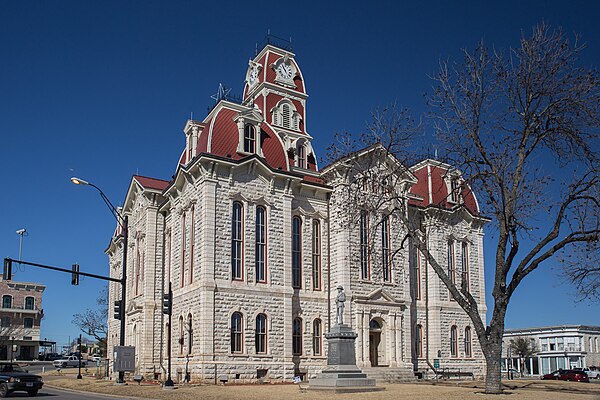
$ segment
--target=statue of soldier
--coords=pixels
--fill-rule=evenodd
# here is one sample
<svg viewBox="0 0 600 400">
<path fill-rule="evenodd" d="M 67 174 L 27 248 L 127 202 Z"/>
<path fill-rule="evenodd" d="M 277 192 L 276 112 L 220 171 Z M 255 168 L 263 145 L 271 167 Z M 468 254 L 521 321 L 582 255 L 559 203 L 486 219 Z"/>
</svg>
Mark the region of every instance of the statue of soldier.
<svg viewBox="0 0 600 400">
<path fill-rule="evenodd" d="M 345 307 L 344 302 L 346 301 L 346 297 L 345 295 L 343 285 L 342 287 L 341 285 L 337 287 L 338 293 L 336 299 L 336 321 L 337 325 L 341 325 L 343 324 L 343 320 L 344 308 Z"/>
</svg>

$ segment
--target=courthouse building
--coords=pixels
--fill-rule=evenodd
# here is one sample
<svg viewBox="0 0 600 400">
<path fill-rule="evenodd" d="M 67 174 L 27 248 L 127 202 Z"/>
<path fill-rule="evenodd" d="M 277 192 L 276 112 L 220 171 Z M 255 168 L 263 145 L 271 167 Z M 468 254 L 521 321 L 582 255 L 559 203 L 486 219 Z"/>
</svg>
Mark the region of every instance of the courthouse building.
<svg viewBox="0 0 600 400">
<path fill-rule="evenodd" d="M 312 377 L 326 365 L 327 342 L 324 335 L 335 320 L 335 307 L 331 307 L 338 286 L 344 286 L 347 299 L 344 320 L 357 332 L 356 353 L 358 367 L 412 376 L 414 371 L 430 371 L 436 358 L 442 367 L 482 374 L 485 363 L 470 321 L 409 239 L 402 218 L 418 219 L 427 230 L 427 245 L 456 283 L 467 289 L 478 301 L 483 320 L 486 314 L 483 269 L 483 225 L 487 220 L 481 216 L 475 195 L 461 182 L 459 172 L 436 160 L 426 160 L 399 170 L 393 185 L 365 191 L 392 190 L 407 207 L 401 216 L 390 210 L 354 210 L 344 199 L 348 182 L 358 177 L 342 173 L 348 161 L 373 153 L 383 154 L 383 167 L 400 163 L 377 144 L 320 170 L 311 138 L 318 133 L 308 131 L 307 96 L 304 77 L 292 51 L 268 44 L 248 63 L 243 98 L 238 101 L 224 95 L 202 120 L 188 120 L 183 130 L 181 158 L 174 161 L 175 173 L 170 181 L 133 175 L 122 209 L 129 219 L 126 321 L 126 344 L 136 346 L 136 373 L 165 380 L 167 331 L 172 333 L 173 380 L 215 382 L 225 375 L 229 380 L 252 381 L 260 378 L 287 382 L 295 376 Z M 121 277 L 123 236 L 118 228 L 108 248 L 111 276 Z M 171 283 L 173 290 L 172 327 L 161 309 L 161 298 Z M 110 315 L 108 349 L 119 344 L 119 322 Z M 110 302 L 120 299 L 120 285 L 110 284 Z M 357 216 L 355 226 L 343 223 L 352 212 Z"/>
</svg>

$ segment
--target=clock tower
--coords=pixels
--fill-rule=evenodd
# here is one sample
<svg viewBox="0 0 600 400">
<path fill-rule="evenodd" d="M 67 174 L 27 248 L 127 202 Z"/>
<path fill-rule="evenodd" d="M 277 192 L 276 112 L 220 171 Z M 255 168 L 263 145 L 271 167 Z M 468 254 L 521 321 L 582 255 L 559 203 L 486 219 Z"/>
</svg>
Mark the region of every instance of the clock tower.
<svg viewBox="0 0 600 400">
<path fill-rule="evenodd" d="M 269 131 L 274 132 L 282 143 L 283 147 L 286 152 L 290 169 L 307 174 L 316 173 L 317 169 L 316 156 L 311 144 L 312 138 L 306 130 L 306 95 L 303 76 L 295 60 L 295 54 L 287 50 L 268 44 L 255 56 L 254 60 L 249 60 L 246 74 L 243 105 L 256 107 L 263 114 L 263 120 Z"/>
</svg>

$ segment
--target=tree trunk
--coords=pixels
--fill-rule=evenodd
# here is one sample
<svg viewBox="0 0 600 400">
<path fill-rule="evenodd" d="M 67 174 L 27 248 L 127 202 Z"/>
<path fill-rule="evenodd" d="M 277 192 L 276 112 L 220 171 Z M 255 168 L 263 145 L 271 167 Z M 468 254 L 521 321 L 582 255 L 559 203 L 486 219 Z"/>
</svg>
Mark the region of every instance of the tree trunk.
<svg viewBox="0 0 600 400">
<path fill-rule="evenodd" d="M 499 394 L 503 393 L 501 379 L 501 352 L 502 346 L 501 341 L 491 341 L 487 343 L 486 368 L 486 375 L 485 394 Z"/>
</svg>

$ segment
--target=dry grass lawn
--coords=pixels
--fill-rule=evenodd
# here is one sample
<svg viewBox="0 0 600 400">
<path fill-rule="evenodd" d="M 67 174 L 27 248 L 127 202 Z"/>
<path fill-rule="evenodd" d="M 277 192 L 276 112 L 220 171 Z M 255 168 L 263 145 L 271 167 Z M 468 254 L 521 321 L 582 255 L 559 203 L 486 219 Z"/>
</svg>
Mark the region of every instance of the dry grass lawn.
<svg viewBox="0 0 600 400">
<path fill-rule="evenodd" d="M 138 385 L 134 381 L 125 386 L 116 386 L 113 381 L 98 380 L 88 376 L 78 381 L 73 374 L 59 376 L 55 371 L 45 375 L 46 384 L 50 386 L 115 395 L 121 397 L 131 397 L 159 399 L 185 400 L 189 399 L 218 400 L 228 399 L 235 400 L 318 400 L 333 399 L 380 400 L 413 399 L 426 400 L 464 400 L 473 399 L 484 400 L 488 399 L 551 400 L 600 400 L 600 384 L 546 381 L 522 380 L 510 381 L 507 386 L 507 396 L 482 395 L 483 382 L 451 382 L 434 385 L 426 382 L 411 384 L 383 384 L 384 391 L 368 393 L 334 394 L 319 392 L 301 392 L 298 386 L 293 384 L 235 385 L 218 386 L 212 385 L 181 385 L 172 390 L 163 390 L 160 386 L 149 384 Z"/>
</svg>

